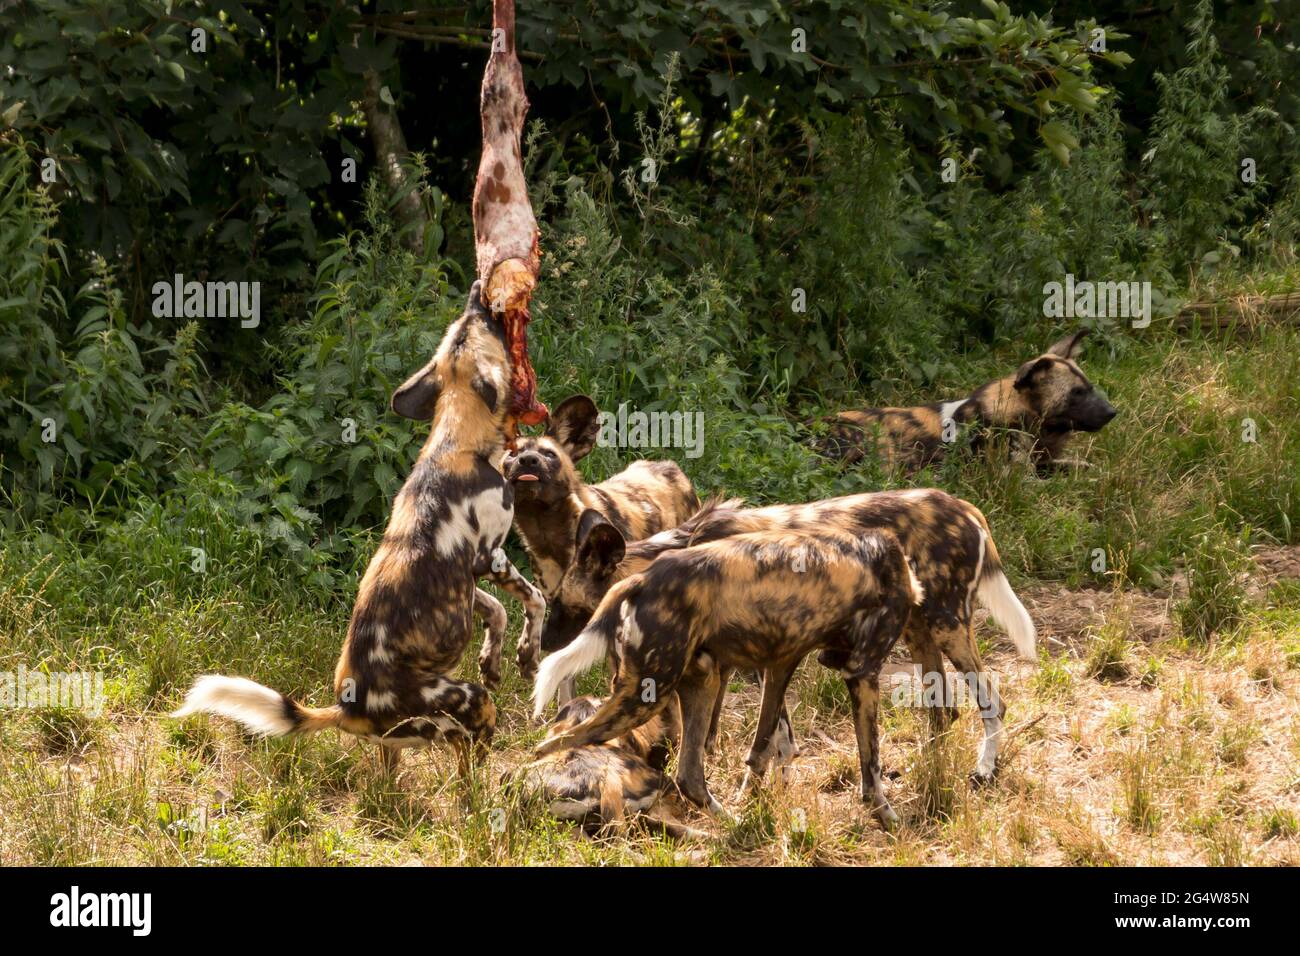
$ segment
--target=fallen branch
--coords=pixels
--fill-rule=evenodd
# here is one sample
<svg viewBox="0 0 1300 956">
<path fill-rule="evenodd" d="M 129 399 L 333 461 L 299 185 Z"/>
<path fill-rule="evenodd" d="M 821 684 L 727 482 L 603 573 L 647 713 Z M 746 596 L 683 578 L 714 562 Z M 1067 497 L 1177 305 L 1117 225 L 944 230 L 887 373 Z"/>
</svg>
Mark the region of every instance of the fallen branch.
<svg viewBox="0 0 1300 956">
<path fill-rule="evenodd" d="M 1262 317 L 1267 317 L 1273 321 L 1292 323 L 1300 322 L 1300 291 L 1270 296 L 1242 296 L 1234 299 L 1190 304 L 1182 308 L 1173 318 L 1173 327 L 1181 331 L 1188 329 L 1198 324 L 1203 327 L 1223 328 Z"/>
</svg>

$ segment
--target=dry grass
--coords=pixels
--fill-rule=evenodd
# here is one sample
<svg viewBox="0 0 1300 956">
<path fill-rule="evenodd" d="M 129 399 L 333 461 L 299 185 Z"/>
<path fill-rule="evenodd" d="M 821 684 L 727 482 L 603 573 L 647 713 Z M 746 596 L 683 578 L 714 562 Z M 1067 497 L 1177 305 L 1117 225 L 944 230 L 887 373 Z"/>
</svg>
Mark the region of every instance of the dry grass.
<svg viewBox="0 0 1300 956">
<path fill-rule="evenodd" d="M 635 827 L 597 839 L 585 837 L 498 786 L 502 772 L 521 761 L 541 733 L 527 724 L 521 694 L 500 694 L 501 726 L 490 762 L 469 786 L 457 780 L 446 752 L 408 755 L 396 785 L 382 777 L 372 750 L 331 734 L 287 744 L 250 742 L 226 723 L 199 719 L 180 725 L 152 713 L 110 712 L 97 720 L 53 728 L 42 716 L 9 712 L 0 724 L 0 797 L 7 811 L 0 832 L 0 862 L 7 864 L 648 864 L 1014 864 L 1041 865 L 1300 864 L 1295 807 L 1300 796 L 1300 677 L 1294 613 L 1280 619 L 1260 610 L 1237 637 L 1205 647 L 1178 642 L 1159 613 L 1170 599 L 1130 592 L 1086 592 L 1030 589 L 1031 610 L 1049 641 L 1040 666 L 1025 665 L 997 647 L 988 657 L 1010 707 L 1004 766 L 996 787 L 973 791 L 967 784 L 979 740 L 979 723 L 971 711 L 934 744 L 922 712 L 887 706 L 882 718 L 882 758 L 890 797 L 905 822 L 897 833 L 885 834 L 858 802 L 856 752 L 840 686 L 810 660 L 799 672 L 788 699 L 802 748 L 786 779 L 748 802 L 736 796 L 757 709 L 757 688 L 742 682 L 728 699 L 719 754 L 709 764 L 710 785 L 736 819 L 722 824 L 666 798 L 666 807 L 711 838 L 674 844 Z M 1122 647 L 1123 670 L 1096 675 L 1099 641 Z"/>
</svg>

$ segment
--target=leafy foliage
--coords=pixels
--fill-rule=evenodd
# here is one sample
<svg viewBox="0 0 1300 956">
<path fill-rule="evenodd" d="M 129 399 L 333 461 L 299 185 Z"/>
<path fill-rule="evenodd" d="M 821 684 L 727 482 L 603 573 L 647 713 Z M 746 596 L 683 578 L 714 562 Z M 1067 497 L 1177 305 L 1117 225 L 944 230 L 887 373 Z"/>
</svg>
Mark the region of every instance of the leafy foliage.
<svg viewBox="0 0 1300 956">
<path fill-rule="evenodd" d="M 1255 113 L 1237 114 L 1227 111 L 1228 70 L 1221 61 L 1213 31 L 1213 0 L 1201 0 L 1190 27 L 1189 64 L 1170 76 L 1156 75 L 1162 103 L 1152 130 L 1151 143 L 1143 158 L 1150 164 L 1151 187 L 1149 207 L 1174 253 L 1214 265 L 1241 221 L 1250 201 L 1249 186 L 1242 183 L 1241 168 L 1247 131 Z"/>
</svg>

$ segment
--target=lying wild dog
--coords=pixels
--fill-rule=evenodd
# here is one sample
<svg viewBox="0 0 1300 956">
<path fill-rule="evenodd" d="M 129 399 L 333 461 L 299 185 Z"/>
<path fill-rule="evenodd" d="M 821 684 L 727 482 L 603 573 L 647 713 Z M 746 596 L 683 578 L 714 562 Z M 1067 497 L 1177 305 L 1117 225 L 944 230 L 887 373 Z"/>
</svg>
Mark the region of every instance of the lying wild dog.
<svg viewBox="0 0 1300 956">
<path fill-rule="evenodd" d="M 1005 707 L 983 664 L 974 638 L 972 612 L 975 598 L 1009 634 L 1022 658 L 1035 659 L 1035 626 L 1008 583 L 986 519 L 976 506 L 937 489 L 913 489 L 853 495 L 804 504 L 742 509 L 738 501 L 711 502 L 683 525 L 638 543 L 626 544 L 613 527 L 594 519 L 581 529 L 576 558 L 552 599 L 544 630 L 559 630 L 553 640 L 565 644 L 585 626 L 610 588 L 671 552 L 742 533 L 774 530 L 837 531 L 861 537 L 888 530 L 898 537 L 925 591 L 925 601 L 911 617 L 905 636 L 912 658 L 924 675 L 943 674 L 942 652 L 975 691 L 985 734 L 975 780 L 984 784 L 994 776 Z M 955 716 L 955 708 L 933 708 L 930 716 L 937 729 Z M 823 664 L 839 666 L 833 658 L 822 656 Z M 717 734 L 716 712 L 710 734 Z"/>
<path fill-rule="evenodd" d="M 862 779 L 862 798 L 886 825 L 897 821 L 880 782 L 876 724 L 879 670 L 923 594 L 897 538 L 887 530 L 854 536 L 834 529 L 814 532 L 779 529 L 739 535 L 662 554 L 643 571 L 610 588 L 584 631 L 566 648 L 542 662 L 534 689 L 538 713 L 561 680 L 588 668 L 612 649 L 619 664 L 613 693 L 588 720 L 539 744 L 538 755 L 609 740 L 639 726 L 668 704 L 674 691 L 681 703 L 683 733 L 676 782 L 683 795 L 696 804 L 719 810 L 704 781 L 703 753 L 722 668 L 756 668 L 764 671 L 763 696 L 755 737 L 747 758 L 747 784 L 762 779 L 775 749 L 775 735 L 787 685 L 800 661 L 814 649 L 833 659 L 845 679 L 853 703 Z"/>
<path fill-rule="evenodd" d="M 676 463 L 669 461 L 639 461 L 598 485 L 586 485 L 574 464 L 592 451 L 599 433 L 598 408 L 588 396 L 576 395 L 565 400 L 551 413 L 543 436 L 518 438 L 516 450 L 507 454 L 502 467 L 515 492 L 515 523 L 532 561 L 534 577 L 546 597 L 552 593 L 572 561 L 576 531 L 583 512 L 594 511 L 617 528 L 625 540 L 637 540 L 680 523 L 700 506 L 690 480 Z M 540 647 L 545 651 L 555 651 L 563 644 L 548 644 L 544 636 Z M 573 695 L 570 687 L 564 699 Z"/>
<path fill-rule="evenodd" d="M 648 812 L 667 788 L 664 772 L 671 751 L 677 749 L 680 739 L 680 717 L 677 706 L 669 705 L 640 726 L 613 740 L 574 748 L 533 761 L 516 771 L 513 777 L 529 789 L 542 795 L 552 815 L 573 821 L 589 829 L 622 822 L 629 814 Z M 593 716 L 605 701 L 585 695 L 570 700 L 560 708 L 548 731 L 548 739 L 565 734 Z M 675 823 L 660 819 L 655 822 L 672 832 Z"/>
<path fill-rule="evenodd" d="M 501 474 L 511 370 L 501 321 L 483 306 L 476 281 L 463 314 L 447 330 L 433 359 L 395 391 L 391 405 L 398 414 L 417 420 L 432 420 L 432 427 L 409 477 L 396 497 L 386 532 L 362 580 L 335 675 L 335 704 L 322 708 L 310 708 L 248 679 L 209 675 L 198 679 L 174 717 L 205 711 L 234 719 L 252 731 L 269 736 L 313 732 L 332 727 L 378 742 L 390 770 L 404 748 L 449 741 L 466 764 L 472 744 L 485 748 L 495 727 L 496 710 L 485 687 L 450 677 L 469 644 L 475 612 L 489 616 L 488 641 L 501 642 L 505 613 L 499 602 L 475 586 L 484 574 L 526 604 L 526 621 L 519 648 L 520 668 L 533 659 L 546 606 L 540 594 L 506 559 L 503 547 L 513 516 L 513 491 Z"/>
<path fill-rule="evenodd" d="M 956 436 L 959 425 L 974 428 L 971 447 L 979 451 L 985 447 L 989 428 L 1007 429 L 1022 437 L 1018 445 L 1042 475 L 1065 465 L 1059 458 L 1072 432 L 1097 432 L 1118 413 L 1075 363 L 1086 329 L 1055 342 L 1044 354 L 1023 364 L 1014 375 L 985 384 L 965 399 L 908 408 L 875 408 L 842 412 L 831 418 L 829 433 L 816 444 L 820 453 L 852 463 L 878 453 L 886 463 L 914 471 L 941 459 Z"/>
</svg>

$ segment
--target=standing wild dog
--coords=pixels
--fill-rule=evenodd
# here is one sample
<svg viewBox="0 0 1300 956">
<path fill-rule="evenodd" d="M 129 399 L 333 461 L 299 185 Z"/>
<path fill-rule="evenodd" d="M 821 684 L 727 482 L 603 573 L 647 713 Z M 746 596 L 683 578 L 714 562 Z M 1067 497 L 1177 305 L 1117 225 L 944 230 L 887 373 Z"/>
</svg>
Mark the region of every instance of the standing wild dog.
<svg viewBox="0 0 1300 956">
<path fill-rule="evenodd" d="M 599 431 L 599 412 L 594 402 L 583 394 L 567 398 L 551 414 L 542 437 L 520 437 L 514 451 L 506 455 L 502 467 L 515 492 L 515 523 L 532 560 L 535 579 L 546 597 L 552 593 L 573 560 L 576 531 L 584 513 L 591 510 L 616 527 L 626 540 L 637 540 L 679 524 L 700 506 L 691 482 L 675 462 L 638 460 L 621 472 L 598 485 L 587 485 L 574 465 L 593 450 Z M 547 643 L 543 636 L 540 649 L 551 652 L 564 645 Z"/>
<path fill-rule="evenodd" d="M 610 588 L 629 576 L 645 570 L 667 553 L 740 534 L 773 530 L 837 531 L 862 537 L 892 531 L 909 557 L 926 596 L 903 635 L 927 682 L 944 673 L 941 652 L 971 686 L 981 707 L 984 739 L 974 780 L 978 783 L 990 782 L 995 772 L 1005 706 L 983 664 L 973 633 L 973 602 L 977 599 L 1009 634 L 1022 658 L 1035 660 L 1035 626 L 1008 583 L 986 519 L 976 506 L 937 489 L 913 489 L 853 495 L 804 504 L 741 509 L 738 502 L 710 503 L 680 527 L 635 544 L 626 544 L 612 528 L 595 521 L 578 544 L 576 560 L 553 597 L 545 629 L 562 629 L 553 640 L 565 642 L 585 626 Z M 952 707 L 931 708 L 931 721 L 938 729 L 956 714 Z M 822 655 L 823 664 L 837 666 L 833 658 Z M 716 732 L 716 712 L 711 733 Z"/>
<path fill-rule="evenodd" d="M 841 671 L 851 695 L 860 758 L 863 799 L 887 826 L 898 820 L 882 791 L 877 750 L 878 675 L 882 664 L 923 595 L 897 537 L 885 530 L 856 536 L 835 530 L 801 531 L 781 529 L 742 534 L 662 554 L 644 570 L 609 589 L 588 626 L 570 645 L 542 663 L 534 690 L 538 713 L 560 681 L 587 668 L 611 651 L 619 663 L 613 693 L 594 714 L 567 732 L 548 738 L 536 750 L 540 755 L 608 740 L 639 726 L 670 703 L 674 691 L 680 701 L 683 732 L 676 782 L 684 796 L 698 805 L 721 809 L 708 791 L 703 764 L 705 740 L 723 668 L 755 668 L 764 671 L 762 704 L 754 739 L 747 759 L 747 787 L 762 779 L 775 749 L 775 734 L 788 682 L 804 656 L 817 649 Z"/>
<path fill-rule="evenodd" d="M 499 469 L 504 450 L 511 370 L 501 321 L 483 306 L 476 281 L 463 314 L 447 330 L 433 359 L 395 391 L 391 407 L 405 417 L 433 423 L 410 475 L 396 497 L 387 530 L 362 580 L 335 675 L 335 704 L 313 709 L 248 679 L 208 675 L 198 679 L 174 717 L 202 711 L 224 715 L 267 737 L 335 728 L 378 742 L 390 770 L 403 749 L 445 740 L 456 748 L 464 768 L 473 744 L 484 748 L 494 731 L 496 710 L 484 687 L 449 677 L 469 644 L 475 613 L 488 616 L 487 642 L 500 647 L 506 614 L 498 601 L 475 586 L 484 574 L 525 603 L 526 622 L 519 646 L 521 669 L 533 659 L 546 607 L 540 593 L 508 562 L 502 549 L 513 518 L 513 493 Z M 493 684 L 496 674 L 484 672 L 484 683 Z"/>
<path fill-rule="evenodd" d="M 515 778 L 528 788 L 542 794 L 552 815 L 590 827 L 621 823 L 628 814 L 648 812 L 666 789 L 665 769 L 670 754 L 680 742 L 680 717 L 677 706 L 669 705 L 644 724 L 613 740 L 570 749 L 538 759 L 516 771 Z M 562 736 L 593 716 L 604 702 L 600 699 L 582 695 L 567 702 L 559 710 L 548 731 L 548 737 Z"/>
<path fill-rule="evenodd" d="M 833 417 L 827 435 L 816 444 L 820 453 L 853 463 L 875 452 L 888 464 L 915 470 L 942 459 L 959 426 L 973 426 L 975 431 L 971 444 L 977 451 L 985 448 L 989 428 L 1007 429 L 1028 437 L 1018 444 L 1041 474 L 1062 466 L 1060 455 L 1072 432 L 1097 432 L 1118 413 L 1075 363 L 1086 329 L 1055 342 L 1044 354 L 1023 364 L 1014 375 L 985 384 L 965 399 L 906 408 L 874 408 L 842 412 Z"/>
<path fill-rule="evenodd" d="M 543 647 L 563 648 L 584 628 L 611 585 L 645 569 L 660 554 L 687 546 L 691 534 L 698 523 L 717 508 L 736 508 L 743 503 L 739 498 L 720 503 L 715 499 L 708 502 L 681 524 L 639 541 L 628 541 L 616 527 L 595 510 L 584 511 L 578 523 L 574 545 L 574 557 L 548 603 L 550 611 L 543 629 L 542 642 Z M 783 704 L 777 734 L 777 768 L 783 767 L 796 757 L 797 748 L 787 712 Z M 730 669 L 723 669 L 706 741 L 706 750 L 712 754 L 718 736 L 721 713 L 731 675 Z M 571 696 L 572 680 L 566 680 L 559 690 L 560 703 Z"/>
</svg>

